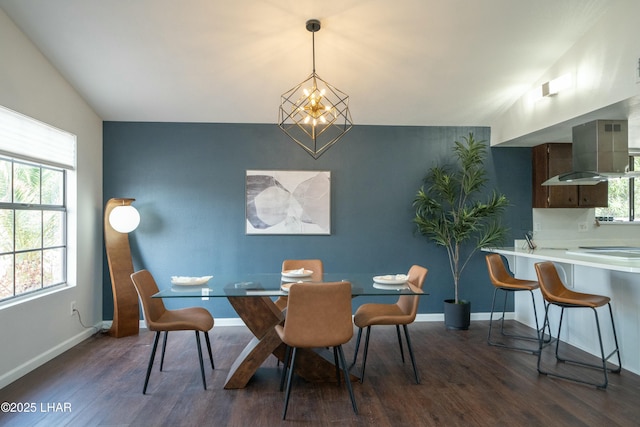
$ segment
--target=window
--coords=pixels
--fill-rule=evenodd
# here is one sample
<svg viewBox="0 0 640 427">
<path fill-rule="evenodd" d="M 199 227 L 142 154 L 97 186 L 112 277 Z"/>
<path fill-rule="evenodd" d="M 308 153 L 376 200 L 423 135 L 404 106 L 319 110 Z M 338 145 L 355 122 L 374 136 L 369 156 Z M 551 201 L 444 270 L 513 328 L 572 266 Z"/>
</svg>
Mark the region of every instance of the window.
<svg viewBox="0 0 640 427">
<path fill-rule="evenodd" d="M 75 162 L 75 136 L 0 106 L 0 301 L 4 301 L 23 295 L 66 283 L 67 279 L 67 193 L 68 173 L 73 170 Z"/>
<path fill-rule="evenodd" d="M 66 215 L 64 202 L 65 198 L 65 177 L 64 170 L 50 168 L 43 165 L 26 163 L 6 158 L 0 158 L 0 300 L 9 298 L 59 284 L 65 283 L 66 248 L 65 233 Z"/>
<path fill-rule="evenodd" d="M 640 212 L 640 178 L 617 178 L 608 180 L 608 193 L 609 191 L 608 202 L 609 206 L 605 208 L 596 208 L 595 213 L 597 219 L 604 221 L 613 221 L 636 222 L 635 212 Z M 640 156 L 630 156 L 630 170 L 640 171 Z M 637 222 L 640 222 L 639 218 Z"/>
</svg>

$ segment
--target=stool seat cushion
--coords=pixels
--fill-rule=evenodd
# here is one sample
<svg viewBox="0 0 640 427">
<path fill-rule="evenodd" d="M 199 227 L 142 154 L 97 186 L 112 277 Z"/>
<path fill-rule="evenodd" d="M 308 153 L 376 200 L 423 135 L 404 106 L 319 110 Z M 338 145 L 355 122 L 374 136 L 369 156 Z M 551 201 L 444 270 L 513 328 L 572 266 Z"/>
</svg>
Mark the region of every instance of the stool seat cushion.
<svg viewBox="0 0 640 427">
<path fill-rule="evenodd" d="M 534 290 L 539 288 L 539 285 L 537 281 L 531 281 L 518 279 L 511 277 L 498 280 L 492 277 L 492 282 L 495 286 L 500 287 L 505 289 L 522 290 Z"/>
<path fill-rule="evenodd" d="M 572 291 L 568 289 L 563 289 L 560 293 L 552 295 L 546 295 L 547 301 L 560 304 L 567 304 L 594 308 L 604 306 L 610 302 L 610 298 L 606 296 L 583 293 Z"/>
</svg>

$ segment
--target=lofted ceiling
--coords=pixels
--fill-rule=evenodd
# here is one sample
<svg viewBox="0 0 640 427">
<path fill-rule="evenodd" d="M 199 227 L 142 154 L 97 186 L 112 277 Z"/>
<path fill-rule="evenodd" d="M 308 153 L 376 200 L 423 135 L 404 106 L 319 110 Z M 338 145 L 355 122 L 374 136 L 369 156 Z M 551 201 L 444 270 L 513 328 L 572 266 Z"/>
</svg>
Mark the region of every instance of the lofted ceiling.
<svg viewBox="0 0 640 427">
<path fill-rule="evenodd" d="M 537 81 L 597 20 L 616 0 L 326 0 L 318 2 L 291 0 L 0 0 L 0 7 L 77 90 L 104 121 L 222 122 L 227 123 L 276 123 L 280 95 L 307 77 L 312 71 L 311 34 L 305 28 L 306 19 L 319 18 L 323 27 L 316 35 L 316 70 L 320 76 L 349 95 L 354 124 L 387 125 L 489 125 Z"/>
</svg>

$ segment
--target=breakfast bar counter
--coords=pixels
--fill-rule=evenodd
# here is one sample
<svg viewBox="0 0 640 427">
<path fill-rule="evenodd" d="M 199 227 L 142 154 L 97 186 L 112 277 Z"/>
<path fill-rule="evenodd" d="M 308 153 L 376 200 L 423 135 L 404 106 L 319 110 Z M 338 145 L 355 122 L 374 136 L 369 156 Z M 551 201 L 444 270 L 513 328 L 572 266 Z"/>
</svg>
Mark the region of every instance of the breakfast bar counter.
<svg viewBox="0 0 640 427">
<path fill-rule="evenodd" d="M 539 261 L 542 260 L 610 270 L 633 273 L 640 273 L 640 258 L 625 257 L 624 255 L 618 255 L 621 251 L 608 250 L 604 249 L 600 250 L 580 248 L 538 248 L 533 250 L 514 247 L 501 247 L 497 248 L 486 248 L 482 250 L 497 253 L 504 255 L 508 259 L 511 257 L 521 257 L 535 259 Z M 640 255 L 640 249 L 638 249 L 637 254 Z M 630 249 L 629 254 L 634 253 Z"/>
</svg>

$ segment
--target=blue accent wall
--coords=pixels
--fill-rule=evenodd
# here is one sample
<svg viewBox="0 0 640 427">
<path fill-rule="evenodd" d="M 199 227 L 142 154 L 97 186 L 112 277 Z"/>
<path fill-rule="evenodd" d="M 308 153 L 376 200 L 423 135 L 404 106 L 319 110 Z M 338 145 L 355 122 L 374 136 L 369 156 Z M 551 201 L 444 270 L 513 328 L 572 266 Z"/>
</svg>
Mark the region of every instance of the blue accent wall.
<svg viewBox="0 0 640 427">
<path fill-rule="evenodd" d="M 454 141 L 473 132 L 477 140 L 490 140 L 490 129 L 486 127 L 355 126 L 346 136 L 316 161 L 296 145 L 275 125 L 251 124 L 104 122 L 104 202 L 113 197 L 132 197 L 141 217 L 140 227 L 130 235 L 134 267 L 151 271 L 161 288 L 168 287 L 171 275 L 199 276 L 241 272 L 278 272 L 284 258 L 321 258 L 328 272 L 369 272 L 373 275 L 406 272 L 412 264 L 420 264 L 430 269 L 424 287 L 429 296 L 421 298 L 419 312 L 424 313 L 442 313 L 443 300 L 453 296 L 452 279 L 445 250 L 414 232 L 412 201 L 428 168 L 451 154 Z M 245 171 L 249 169 L 288 170 L 329 170 L 331 174 L 331 236 L 245 235 Z M 511 200 L 504 219 L 511 232 L 509 239 L 518 238 L 531 227 L 531 148 L 492 148 L 488 154 L 489 189 L 493 185 Z M 483 253 L 477 253 L 464 272 L 461 283 L 461 297 L 471 301 L 473 312 L 489 312 L 493 288 L 487 276 Z M 209 301 L 166 300 L 167 307 L 203 304 L 218 318 L 238 317 L 226 300 L 213 298 Z M 110 277 L 105 257 L 103 283 L 104 319 L 112 319 L 113 311 Z M 372 300 L 359 297 L 353 306 Z"/>
</svg>

